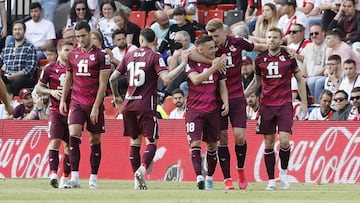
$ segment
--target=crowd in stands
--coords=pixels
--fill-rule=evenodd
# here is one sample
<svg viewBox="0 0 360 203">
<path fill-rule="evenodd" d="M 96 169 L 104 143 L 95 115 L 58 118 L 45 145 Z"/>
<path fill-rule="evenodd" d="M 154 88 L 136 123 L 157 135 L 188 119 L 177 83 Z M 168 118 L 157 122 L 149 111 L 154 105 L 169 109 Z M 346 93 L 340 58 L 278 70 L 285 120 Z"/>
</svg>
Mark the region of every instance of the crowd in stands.
<svg viewBox="0 0 360 203">
<path fill-rule="evenodd" d="M 224 19 L 229 34 L 245 38 L 255 43 L 264 44 L 266 40 L 266 30 L 272 26 L 279 26 L 285 34 L 283 41 L 287 51 L 294 56 L 306 79 L 310 107 L 305 119 L 312 120 L 359 120 L 360 102 L 360 25 L 360 3 L 356 0 L 232 0 L 234 1 L 177 0 L 71 0 L 66 26 L 62 29 L 60 38 L 56 38 L 54 16 L 59 3 L 69 2 L 65 0 L 42 0 L 32 1 L 29 8 L 30 20 L 11 22 L 11 29 L 7 28 L 7 20 L 4 0 L 0 0 L 0 27 L 2 42 L 0 58 L 1 76 L 7 86 L 8 94 L 13 99 L 14 115 L 7 115 L 3 105 L 0 105 L 0 119 L 47 119 L 48 99 L 32 92 L 42 70 L 49 63 L 55 62 L 57 57 L 57 45 L 63 40 L 71 41 L 77 46 L 74 28 L 77 22 L 86 21 L 92 29 L 91 38 L 93 44 L 100 48 L 109 55 L 114 68 L 121 62 L 125 54 L 139 47 L 139 35 L 142 28 L 149 27 L 156 33 L 157 46 L 152 48 L 162 54 L 170 71 L 182 64 L 182 53 L 191 49 L 198 35 L 206 33 L 205 24 L 210 18 Z M 159 118 L 184 119 L 187 91 L 187 83 L 185 73 L 181 73 L 173 82 L 165 86 L 161 79 L 158 83 L 159 106 L 158 106 Z M 245 89 L 254 77 L 254 63 L 258 52 L 242 52 L 242 79 Z M 256 119 L 261 100 L 259 91 L 247 97 L 247 107 L 248 119 Z M 297 109 L 299 104 L 296 84 L 293 84 L 294 119 L 300 119 Z M 126 78 L 119 78 L 119 88 L 124 94 L 127 87 Z M 233 19 L 235 15 L 230 15 L 231 11 L 236 11 L 240 15 Z M 214 11 L 215 15 L 209 15 Z M 113 108 L 110 104 L 107 108 Z"/>
</svg>

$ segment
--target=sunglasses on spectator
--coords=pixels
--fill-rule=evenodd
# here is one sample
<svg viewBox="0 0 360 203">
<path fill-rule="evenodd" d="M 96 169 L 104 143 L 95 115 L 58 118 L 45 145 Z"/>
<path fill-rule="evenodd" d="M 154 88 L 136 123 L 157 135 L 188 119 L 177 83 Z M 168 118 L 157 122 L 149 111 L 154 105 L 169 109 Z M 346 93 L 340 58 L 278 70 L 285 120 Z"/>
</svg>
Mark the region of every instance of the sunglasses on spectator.
<svg viewBox="0 0 360 203">
<path fill-rule="evenodd" d="M 342 102 L 346 99 L 341 97 L 340 97 L 338 98 L 334 98 L 334 101 L 337 102 Z"/>
<path fill-rule="evenodd" d="M 298 30 L 291 30 L 290 29 L 289 34 L 295 34 L 302 31 Z"/>
<path fill-rule="evenodd" d="M 86 8 L 76 8 L 77 11 L 82 11 L 86 10 Z"/>
<path fill-rule="evenodd" d="M 360 100 L 360 96 L 354 96 L 349 99 L 353 100 Z"/>
<path fill-rule="evenodd" d="M 310 36 L 315 36 L 319 35 L 319 32 L 310 32 Z"/>
</svg>

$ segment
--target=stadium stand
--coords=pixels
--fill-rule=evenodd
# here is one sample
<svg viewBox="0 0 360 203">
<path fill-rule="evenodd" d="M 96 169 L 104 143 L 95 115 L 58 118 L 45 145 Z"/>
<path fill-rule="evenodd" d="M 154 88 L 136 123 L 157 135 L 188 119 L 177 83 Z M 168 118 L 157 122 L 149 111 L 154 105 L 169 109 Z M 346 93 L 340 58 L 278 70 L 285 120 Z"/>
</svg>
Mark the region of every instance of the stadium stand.
<svg viewBox="0 0 360 203">
<path fill-rule="evenodd" d="M 163 104 L 162 105 L 163 108 L 165 112 L 169 115 L 171 111 L 175 109 L 176 107 L 174 103 L 173 102 L 172 96 L 167 96 L 164 100 Z"/>
<path fill-rule="evenodd" d="M 129 21 L 131 21 L 131 22 L 136 24 L 137 25 L 142 29 L 143 28 L 145 28 L 146 22 L 146 12 L 144 11 L 132 11 L 131 13 L 130 11 L 129 17 Z"/>
<path fill-rule="evenodd" d="M 112 101 L 113 97 L 111 96 L 108 96 L 104 97 L 105 116 L 105 119 L 115 119 L 117 117 L 118 113 L 118 111 L 114 106 Z"/>
<path fill-rule="evenodd" d="M 152 23 L 156 21 L 155 16 L 155 10 L 151 10 L 153 11 L 149 11 L 147 16 L 146 19 L 146 23 L 145 27 L 149 28 L 150 27 Z"/>
<path fill-rule="evenodd" d="M 209 10 L 207 13 L 206 17 L 205 18 L 205 24 L 207 24 L 211 19 L 218 18 L 222 20 L 224 20 L 224 11 L 222 10 Z"/>
<path fill-rule="evenodd" d="M 236 23 L 244 20 L 244 15 L 242 10 L 229 10 L 224 18 L 224 23 L 229 26 L 230 26 Z"/>
</svg>

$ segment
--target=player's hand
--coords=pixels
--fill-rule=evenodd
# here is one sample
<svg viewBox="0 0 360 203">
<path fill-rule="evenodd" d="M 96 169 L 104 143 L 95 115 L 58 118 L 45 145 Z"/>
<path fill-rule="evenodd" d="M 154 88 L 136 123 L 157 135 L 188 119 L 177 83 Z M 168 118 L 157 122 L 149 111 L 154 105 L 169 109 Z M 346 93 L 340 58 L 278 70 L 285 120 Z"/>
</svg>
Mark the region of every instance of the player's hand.
<svg viewBox="0 0 360 203">
<path fill-rule="evenodd" d="M 60 100 L 62 95 L 62 90 L 51 90 L 50 94 L 52 94 L 50 95 L 58 100 Z"/>
<path fill-rule="evenodd" d="M 221 112 L 221 116 L 227 116 L 229 111 L 229 107 L 228 104 L 222 104 Z"/>
<path fill-rule="evenodd" d="M 95 125 L 98 121 L 99 112 L 99 108 L 97 107 L 93 107 L 90 114 L 90 119 L 92 123 L 93 124 Z"/>
<path fill-rule="evenodd" d="M 67 115 L 68 111 L 67 106 L 65 102 L 61 100 L 60 103 L 59 108 L 60 114 L 64 115 L 65 117 Z"/>
<path fill-rule="evenodd" d="M 295 59 L 294 58 L 296 59 L 297 53 L 295 52 L 297 51 L 291 48 L 288 48 L 287 46 L 286 50 L 290 56 L 291 59 Z"/>
<path fill-rule="evenodd" d="M 218 57 L 213 60 L 212 64 L 217 70 L 223 74 L 227 73 L 226 72 L 226 56 L 224 55 L 220 56 L 222 57 Z"/>
<path fill-rule="evenodd" d="M 302 118 L 299 118 L 299 120 L 304 120 L 306 118 L 308 110 L 307 104 L 303 102 L 301 102 L 301 105 L 300 110 L 301 114 L 299 115 L 302 115 Z"/>
<path fill-rule="evenodd" d="M 120 97 L 114 97 L 113 101 L 115 106 L 119 113 L 122 113 L 122 107 L 123 99 Z"/>
<path fill-rule="evenodd" d="M 181 51 L 181 62 L 185 64 L 189 63 L 188 62 L 188 58 L 190 54 L 190 51 L 188 50 L 185 50 Z"/>
</svg>

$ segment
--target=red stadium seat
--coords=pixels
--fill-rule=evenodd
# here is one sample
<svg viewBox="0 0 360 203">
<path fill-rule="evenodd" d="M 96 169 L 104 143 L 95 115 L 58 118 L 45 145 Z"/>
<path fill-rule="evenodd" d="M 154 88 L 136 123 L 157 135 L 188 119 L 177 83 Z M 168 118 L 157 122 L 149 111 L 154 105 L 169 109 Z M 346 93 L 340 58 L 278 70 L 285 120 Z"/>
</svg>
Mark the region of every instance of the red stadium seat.
<svg viewBox="0 0 360 203">
<path fill-rule="evenodd" d="M 146 23 L 145 27 L 149 28 L 154 21 L 156 21 L 155 16 L 155 12 L 156 11 L 152 10 L 148 12 L 148 15 L 146 19 Z"/>
<path fill-rule="evenodd" d="M 202 4 L 197 4 L 197 9 L 200 10 L 209 11 L 207 10 L 212 10 L 216 9 L 216 5 L 209 5 L 209 6 Z"/>
<path fill-rule="evenodd" d="M 167 96 L 164 100 L 163 104 L 162 105 L 163 108 L 165 112 L 169 115 L 171 111 L 175 109 L 176 107 L 174 103 L 173 102 L 172 96 Z"/>
<path fill-rule="evenodd" d="M 203 24 L 204 24 L 205 20 L 205 15 L 204 10 L 200 10 L 198 9 L 197 13 L 198 11 L 198 23 Z"/>
<path fill-rule="evenodd" d="M 220 10 L 209 10 L 205 18 L 205 24 L 207 24 L 211 19 L 218 18 L 222 20 L 223 22 L 224 18 L 224 11 Z"/>
<path fill-rule="evenodd" d="M 130 21 L 135 24 L 139 26 L 141 29 L 145 27 L 146 19 L 146 12 L 144 11 L 131 11 L 129 15 L 129 21 Z"/>
<path fill-rule="evenodd" d="M 217 9 L 225 11 L 232 10 L 236 9 L 236 4 L 217 4 Z"/>
<path fill-rule="evenodd" d="M 104 105 L 105 109 L 104 116 L 105 114 L 105 119 L 116 119 L 117 115 L 118 115 L 118 111 L 114 106 L 112 101 L 113 97 L 111 96 L 106 96 L 104 99 Z"/>
</svg>

